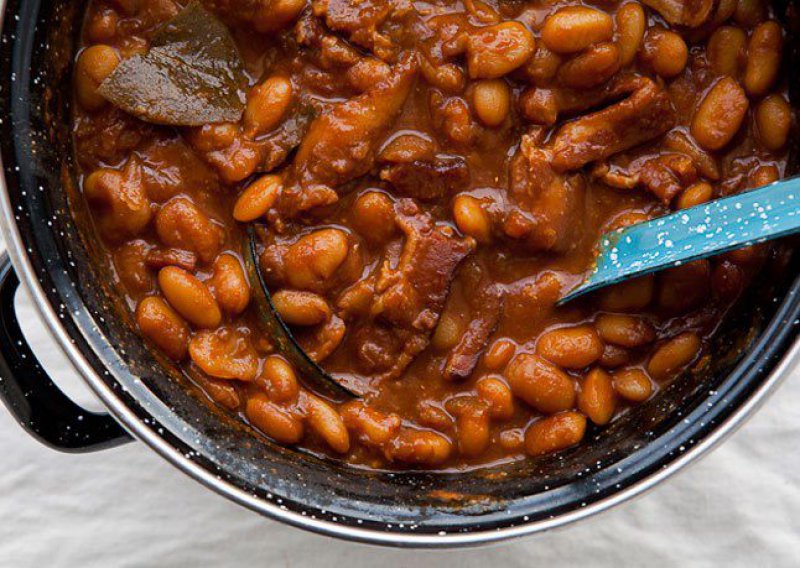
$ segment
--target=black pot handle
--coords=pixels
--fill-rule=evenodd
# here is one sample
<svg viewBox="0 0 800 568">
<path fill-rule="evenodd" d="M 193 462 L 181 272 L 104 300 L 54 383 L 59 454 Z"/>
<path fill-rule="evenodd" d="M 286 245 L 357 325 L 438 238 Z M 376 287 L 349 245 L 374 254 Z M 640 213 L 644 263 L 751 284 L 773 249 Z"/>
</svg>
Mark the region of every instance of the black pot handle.
<svg viewBox="0 0 800 568">
<path fill-rule="evenodd" d="M 133 439 L 111 416 L 87 411 L 73 402 L 51 381 L 31 350 L 19 327 L 14 304 L 15 295 L 20 283 L 6 252 L 0 255 L 0 397 L 23 428 L 44 444 L 60 451 L 76 453 L 99 450 L 115 446 Z"/>
</svg>

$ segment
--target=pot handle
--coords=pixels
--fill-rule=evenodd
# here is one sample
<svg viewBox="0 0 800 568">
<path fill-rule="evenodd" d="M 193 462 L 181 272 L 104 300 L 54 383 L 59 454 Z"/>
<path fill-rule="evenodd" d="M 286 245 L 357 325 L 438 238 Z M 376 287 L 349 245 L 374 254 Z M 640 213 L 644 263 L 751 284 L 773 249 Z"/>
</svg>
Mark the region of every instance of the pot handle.
<svg viewBox="0 0 800 568">
<path fill-rule="evenodd" d="M 25 430 L 45 445 L 61 451 L 75 453 L 94 451 L 112 447 L 133 439 L 110 415 L 89 412 L 74 403 L 54 384 L 35 357 L 19 327 L 13 300 L 20 283 L 7 254 L 3 252 L 0 256 L 0 398 Z"/>
</svg>

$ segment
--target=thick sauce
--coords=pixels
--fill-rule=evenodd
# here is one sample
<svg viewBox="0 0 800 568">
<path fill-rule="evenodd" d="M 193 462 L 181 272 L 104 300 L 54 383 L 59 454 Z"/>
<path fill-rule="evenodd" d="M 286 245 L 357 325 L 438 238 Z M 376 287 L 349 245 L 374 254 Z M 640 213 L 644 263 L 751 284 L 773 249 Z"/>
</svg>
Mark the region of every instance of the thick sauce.
<svg viewBox="0 0 800 568">
<path fill-rule="evenodd" d="M 597 240 L 603 232 L 777 180 L 783 174 L 786 141 L 793 118 L 779 71 L 784 31 L 760 0 L 577 2 L 358 0 L 207 0 L 202 3 L 231 28 L 251 81 L 241 122 L 177 128 L 147 124 L 114 107 L 95 91 L 121 60 L 146 51 L 155 31 L 184 7 L 174 0 L 94 0 L 89 8 L 76 68 L 75 144 L 86 200 L 142 334 L 182 367 L 209 397 L 276 441 L 370 467 L 459 468 L 542 455 L 572 446 L 685 371 L 704 363 L 706 341 L 772 251 L 766 246 L 753 247 L 615 286 L 586 300 L 556 309 L 555 301 L 590 269 Z M 370 393 L 362 400 L 338 406 L 308 391 L 286 360 L 276 353 L 255 312 L 241 257 L 245 223 L 257 223 L 262 241 L 260 264 L 281 313 L 305 348 L 327 371 Z"/>
</svg>

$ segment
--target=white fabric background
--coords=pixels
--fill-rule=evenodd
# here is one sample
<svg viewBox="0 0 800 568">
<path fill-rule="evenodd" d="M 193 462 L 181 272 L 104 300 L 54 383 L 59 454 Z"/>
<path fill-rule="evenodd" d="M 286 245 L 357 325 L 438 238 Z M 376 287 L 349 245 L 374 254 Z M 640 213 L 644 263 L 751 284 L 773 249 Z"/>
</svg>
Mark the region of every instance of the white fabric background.
<svg viewBox="0 0 800 568">
<path fill-rule="evenodd" d="M 487 548 L 439 552 L 398 551 L 340 542 L 269 521 L 223 499 L 177 471 L 139 442 L 89 455 L 63 455 L 39 445 L 16 424 L 0 404 L 0 567 L 222 566 L 407 567 L 521 567 L 581 565 L 585 567 L 622 566 L 799 566 L 800 554 L 800 375 L 790 378 L 759 413 L 711 455 L 643 497 L 581 523 L 557 531 Z M 25 295 L 21 295 L 18 312 L 31 342 L 53 376 L 77 400 L 94 409 L 99 408 L 45 330 Z"/>
</svg>

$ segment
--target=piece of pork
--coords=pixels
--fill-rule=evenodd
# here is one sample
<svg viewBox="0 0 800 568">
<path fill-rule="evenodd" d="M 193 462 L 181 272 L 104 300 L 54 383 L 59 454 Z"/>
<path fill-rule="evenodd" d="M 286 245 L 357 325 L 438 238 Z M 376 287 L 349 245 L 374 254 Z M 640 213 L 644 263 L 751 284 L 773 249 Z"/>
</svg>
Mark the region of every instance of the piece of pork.
<svg viewBox="0 0 800 568">
<path fill-rule="evenodd" d="M 381 179 L 390 183 L 399 194 L 425 201 L 441 199 L 467 187 L 470 180 L 470 173 L 468 165 L 463 157 L 444 154 L 439 154 L 428 160 L 417 160 L 409 162 L 401 162 L 388 165 L 381 170 L 380 175 Z"/>
<path fill-rule="evenodd" d="M 465 296 L 469 310 L 470 321 L 463 335 L 447 357 L 443 374 L 447 380 L 464 380 L 471 375 L 487 345 L 488 339 L 495 330 L 500 319 L 503 309 L 504 287 L 491 281 L 487 269 L 473 258 L 466 262 L 459 273 L 460 284 L 466 292 Z"/>
<path fill-rule="evenodd" d="M 289 216 L 317 206 L 330 204 L 336 200 L 335 188 L 368 173 L 374 165 L 376 153 L 384 135 L 390 128 L 401 111 L 413 85 L 417 67 L 416 58 L 411 54 L 407 54 L 393 67 L 390 75 L 363 94 L 337 105 L 315 118 L 298 150 L 290 172 L 290 181 L 281 199 L 280 209 Z"/>
<path fill-rule="evenodd" d="M 459 237 L 450 226 L 437 223 L 410 199 L 401 199 L 396 206 L 396 222 L 404 234 L 404 243 L 398 259 L 385 259 L 373 281 L 374 298 L 370 310 L 371 324 L 362 326 L 356 339 L 358 356 L 366 371 L 382 380 L 398 377 L 420 352 L 426 348 L 442 313 L 455 271 L 464 258 L 472 252 L 476 245 L 474 239 Z"/>
<path fill-rule="evenodd" d="M 576 233 L 582 225 L 580 214 L 586 186 L 581 176 L 558 173 L 551 165 L 553 156 L 550 150 L 541 147 L 541 131 L 523 136 L 518 150 L 510 164 L 509 191 L 510 207 L 503 219 L 503 231 L 508 236 L 523 243 L 532 252 L 564 252 L 577 238 Z"/>
<path fill-rule="evenodd" d="M 669 153 L 646 161 L 643 166 L 640 173 L 640 182 L 645 189 L 657 197 L 665 205 L 669 205 L 673 199 L 687 187 L 698 180 L 697 169 L 689 156 Z"/>
<path fill-rule="evenodd" d="M 593 169 L 592 176 L 612 187 L 623 189 L 630 189 L 641 187 L 654 195 L 665 205 L 669 205 L 673 199 L 687 187 L 699 179 L 699 169 L 691 156 L 677 152 L 669 152 L 654 156 L 646 155 L 632 161 L 625 167 L 621 167 L 614 164 L 604 163 L 599 164 Z"/>
<path fill-rule="evenodd" d="M 628 96 L 643 86 L 647 79 L 635 74 L 625 73 L 600 86 L 587 89 L 578 89 L 561 86 L 553 87 L 532 87 L 525 91 L 520 100 L 520 106 L 523 116 L 536 124 L 547 125 L 554 125 L 557 121 L 586 114 L 590 111 L 613 104 Z"/>
<path fill-rule="evenodd" d="M 388 321 L 397 326 L 430 331 L 435 327 L 443 307 L 455 269 L 466 256 L 475 249 L 475 240 L 469 237 L 461 237 L 448 225 L 437 223 L 411 200 L 401 198 L 396 205 L 396 221 L 405 238 L 403 248 L 395 267 L 389 262 L 384 262 L 377 279 L 375 289 L 377 296 L 373 304 L 372 314 Z"/>
<path fill-rule="evenodd" d="M 396 1 L 390 0 L 313 0 L 312 5 L 313 14 L 324 20 L 327 27 L 333 31 L 344 35 L 353 43 L 367 49 L 382 59 L 391 60 L 397 55 L 397 48 L 388 36 L 380 31 L 380 27 L 394 13 Z"/>
<path fill-rule="evenodd" d="M 628 97 L 599 111 L 586 115 L 566 124 L 557 131 L 550 145 L 552 152 L 552 165 L 555 170 L 561 172 L 576 170 L 591 162 L 606 159 L 613 155 L 658 137 L 671 129 L 676 124 L 676 114 L 667 92 L 653 81 L 642 77 L 638 77 L 631 81 L 630 86 L 635 88 Z"/>
</svg>

